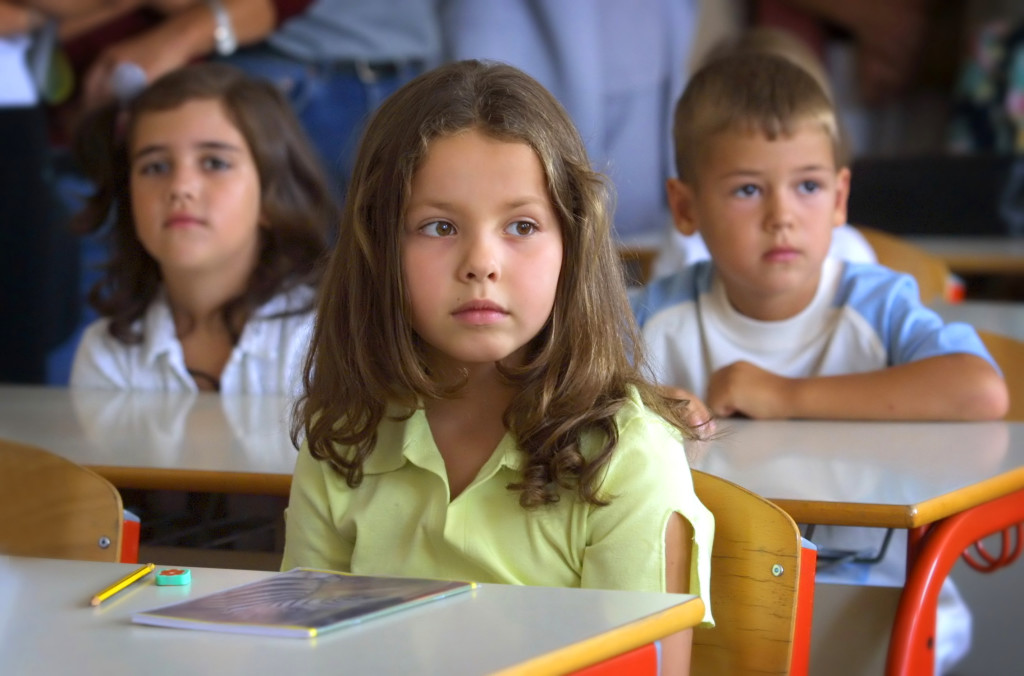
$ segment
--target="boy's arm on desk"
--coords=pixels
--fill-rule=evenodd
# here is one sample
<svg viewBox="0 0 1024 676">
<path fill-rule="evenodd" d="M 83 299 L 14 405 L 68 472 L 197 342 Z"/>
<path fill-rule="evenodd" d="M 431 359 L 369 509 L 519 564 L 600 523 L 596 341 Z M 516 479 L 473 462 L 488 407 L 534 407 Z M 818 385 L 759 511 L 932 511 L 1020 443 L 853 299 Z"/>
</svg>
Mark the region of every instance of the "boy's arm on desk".
<svg viewBox="0 0 1024 676">
<path fill-rule="evenodd" d="M 982 358 L 971 354 L 949 354 L 920 360 L 865 373 L 805 378 L 786 378 L 764 370 L 748 362 L 737 362 L 715 372 L 710 379 L 706 404 L 719 416 L 742 414 L 752 418 L 799 418 L 885 420 L 989 420 L 1004 417 L 1008 407 L 1008 396 L 1005 383 L 994 368 Z"/>
</svg>

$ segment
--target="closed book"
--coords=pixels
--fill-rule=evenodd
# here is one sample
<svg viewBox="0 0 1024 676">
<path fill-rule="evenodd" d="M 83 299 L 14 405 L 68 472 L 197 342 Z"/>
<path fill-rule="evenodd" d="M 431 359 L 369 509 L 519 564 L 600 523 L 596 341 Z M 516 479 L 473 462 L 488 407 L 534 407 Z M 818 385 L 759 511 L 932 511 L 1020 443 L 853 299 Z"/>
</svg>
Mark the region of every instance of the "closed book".
<svg viewBox="0 0 1024 676">
<path fill-rule="evenodd" d="M 394 612 L 470 590 L 476 586 L 474 582 L 411 578 L 366 576 L 305 568 L 296 568 L 260 580 L 147 611 L 134 613 L 132 622 L 166 627 L 273 636 L 308 638 Z"/>
</svg>

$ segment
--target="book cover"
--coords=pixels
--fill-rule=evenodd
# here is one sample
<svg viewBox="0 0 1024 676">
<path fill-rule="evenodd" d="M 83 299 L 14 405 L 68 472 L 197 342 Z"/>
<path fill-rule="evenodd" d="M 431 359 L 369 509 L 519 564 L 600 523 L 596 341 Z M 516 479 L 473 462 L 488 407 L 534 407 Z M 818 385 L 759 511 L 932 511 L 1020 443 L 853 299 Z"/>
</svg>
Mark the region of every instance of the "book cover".
<svg viewBox="0 0 1024 676">
<path fill-rule="evenodd" d="M 334 571 L 297 568 L 256 581 L 147 611 L 134 613 L 132 622 L 166 627 L 290 637 L 307 638 L 422 603 L 447 597 L 477 587 L 474 582 L 350 575 Z"/>
</svg>

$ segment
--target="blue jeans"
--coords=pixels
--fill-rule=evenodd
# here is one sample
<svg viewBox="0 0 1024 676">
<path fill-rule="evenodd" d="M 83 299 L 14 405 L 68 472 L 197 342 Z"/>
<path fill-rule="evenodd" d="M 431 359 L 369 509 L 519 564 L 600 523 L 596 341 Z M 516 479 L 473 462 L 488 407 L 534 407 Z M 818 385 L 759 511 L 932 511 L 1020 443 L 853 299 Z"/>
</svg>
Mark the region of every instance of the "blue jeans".
<svg viewBox="0 0 1024 676">
<path fill-rule="evenodd" d="M 371 114 L 386 97 L 424 70 L 418 63 L 399 64 L 383 73 L 366 68 L 356 68 L 352 63 L 306 63 L 288 57 L 266 46 L 261 45 L 241 50 L 223 60 L 245 71 L 249 74 L 275 83 L 287 97 L 321 159 L 340 203 L 347 188 L 361 135 Z"/>
</svg>

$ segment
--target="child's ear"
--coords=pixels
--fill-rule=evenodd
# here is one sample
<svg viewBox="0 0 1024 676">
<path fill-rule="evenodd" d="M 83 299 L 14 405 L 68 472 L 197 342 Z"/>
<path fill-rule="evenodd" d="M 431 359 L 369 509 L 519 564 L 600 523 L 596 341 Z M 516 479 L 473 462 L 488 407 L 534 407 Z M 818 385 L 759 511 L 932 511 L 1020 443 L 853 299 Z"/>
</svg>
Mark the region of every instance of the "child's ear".
<svg viewBox="0 0 1024 676">
<path fill-rule="evenodd" d="M 697 230 L 697 220 L 695 215 L 693 187 L 676 178 L 669 178 L 666 182 L 666 189 L 669 206 L 676 229 L 683 235 L 693 235 Z"/>
<path fill-rule="evenodd" d="M 841 168 L 837 174 L 836 187 L 836 192 L 833 217 L 833 225 L 837 227 L 847 222 L 848 206 L 848 200 L 850 192 L 851 176 L 851 171 L 847 168 Z"/>
</svg>

